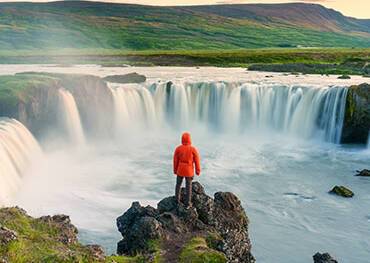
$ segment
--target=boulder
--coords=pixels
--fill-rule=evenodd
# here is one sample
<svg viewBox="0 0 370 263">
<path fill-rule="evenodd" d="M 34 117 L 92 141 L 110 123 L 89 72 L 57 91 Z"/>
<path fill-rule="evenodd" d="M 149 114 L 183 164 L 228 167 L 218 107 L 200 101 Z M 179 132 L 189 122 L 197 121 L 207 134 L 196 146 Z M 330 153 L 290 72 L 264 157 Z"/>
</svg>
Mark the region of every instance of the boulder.
<svg viewBox="0 0 370 263">
<path fill-rule="evenodd" d="M 329 193 L 335 194 L 346 198 L 350 198 L 354 196 L 354 193 L 349 189 L 344 186 L 335 186 Z"/>
<path fill-rule="evenodd" d="M 135 72 L 133 73 L 131 73 L 123 75 L 112 75 L 104 77 L 103 80 L 110 82 L 117 83 L 127 84 L 130 83 L 142 83 L 146 81 L 146 77 Z"/>
<path fill-rule="evenodd" d="M 364 83 L 365 84 L 351 86 L 348 90 L 346 101 L 345 112 L 345 116 L 343 125 L 341 143 L 358 143 L 365 144 L 367 143 L 370 127 L 370 84 Z"/>
<path fill-rule="evenodd" d="M 369 177 L 370 177 L 370 170 L 366 169 L 364 169 L 360 171 L 355 171 L 357 172 L 356 176 Z"/>
<path fill-rule="evenodd" d="M 138 254 L 145 255 L 149 254 L 151 248 L 150 243 L 156 240 L 164 246 L 171 244 L 169 248 L 163 247 L 161 250 L 172 254 L 170 259 L 173 260 L 173 253 L 177 253 L 179 258 L 181 249 L 185 249 L 185 243 L 198 238 L 206 240 L 210 240 L 209 245 L 210 247 L 205 250 L 216 257 L 220 252 L 223 256 L 219 258 L 226 258 L 228 262 L 234 262 L 251 263 L 256 261 L 251 253 L 251 244 L 248 232 L 248 225 L 249 221 L 238 197 L 231 193 L 223 192 L 216 193 L 213 199 L 206 194 L 202 185 L 197 182 L 192 182 L 192 196 L 193 208 L 186 209 L 181 203 L 178 205 L 174 196 L 166 197 L 159 202 L 156 209 L 149 207 L 142 207 L 138 202 L 134 202 L 130 208 L 121 216 L 117 218 L 117 226 L 122 235 L 123 239 L 118 243 L 117 252 L 119 254 L 134 255 Z M 181 202 L 184 203 L 185 199 L 185 189 L 181 197 Z"/>
<path fill-rule="evenodd" d="M 352 78 L 348 75 L 342 75 L 337 77 L 339 78 L 337 79 L 350 79 Z"/>
<path fill-rule="evenodd" d="M 89 251 L 93 258 L 97 260 L 98 261 L 104 261 L 105 259 L 106 258 L 104 249 L 99 245 L 94 244 L 92 245 L 87 245 L 86 247 Z"/>
<path fill-rule="evenodd" d="M 0 226 L 0 245 L 6 245 L 11 242 L 15 240 L 17 240 L 17 233 L 14 231 L 7 228 L 3 226 Z"/>
<path fill-rule="evenodd" d="M 313 256 L 314 262 L 315 263 L 338 263 L 338 261 L 334 259 L 329 255 L 331 254 L 325 253 L 322 254 L 320 253 L 319 252 L 317 253 Z"/>
<path fill-rule="evenodd" d="M 65 244 L 75 244 L 79 241 L 78 240 L 77 236 L 78 232 L 77 228 L 72 224 L 69 216 L 63 215 L 56 215 L 52 216 L 44 216 L 39 218 L 40 221 L 54 226 L 58 228 L 58 235 L 57 237 L 59 241 Z"/>
</svg>

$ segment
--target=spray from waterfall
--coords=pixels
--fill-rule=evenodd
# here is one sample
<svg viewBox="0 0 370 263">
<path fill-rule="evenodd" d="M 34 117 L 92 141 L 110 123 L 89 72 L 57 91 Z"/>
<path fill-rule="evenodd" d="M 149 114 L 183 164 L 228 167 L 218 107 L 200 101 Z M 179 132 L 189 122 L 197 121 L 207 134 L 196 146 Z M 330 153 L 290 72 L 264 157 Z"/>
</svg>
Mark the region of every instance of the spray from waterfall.
<svg viewBox="0 0 370 263">
<path fill-rule="evenodd" d="M 78 109 L 74 98 L 72 94 L 67 90 L 63 89 L 59 89 L 59 95 L 61 120 L 68 134 L 69 138 L 71 142 L 76 144 L 81 145 L 85 143 L 85 138 L 82 126 Z"/>
<path fill-rule="evenodd" d="M 0 205 L 8 204 L 12 197 L 18 191 L 22 176 L 34 158 L 39 158 L 42 154 L 41 148 L 33 136 L 28 130 L 28 129 L 19 122 L 13 119 L 5 118 L 0 118 L 0 193 Z"/>
</svg>

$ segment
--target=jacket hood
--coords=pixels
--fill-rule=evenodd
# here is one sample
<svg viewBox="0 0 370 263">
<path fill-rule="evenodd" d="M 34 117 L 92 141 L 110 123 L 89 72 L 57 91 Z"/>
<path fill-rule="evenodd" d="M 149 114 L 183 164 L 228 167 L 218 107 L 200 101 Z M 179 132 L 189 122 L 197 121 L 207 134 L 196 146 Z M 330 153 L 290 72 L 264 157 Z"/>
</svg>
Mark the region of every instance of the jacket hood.
<svg viewBox="0 0 370 263">
<path fill-rule="evenodd" d="M 182 139 L 182 144 L 185 145 L 191 145 L 191 137 L 190 133 L 185 132 L 184 134 L 183 132 Z"/>
</svg>

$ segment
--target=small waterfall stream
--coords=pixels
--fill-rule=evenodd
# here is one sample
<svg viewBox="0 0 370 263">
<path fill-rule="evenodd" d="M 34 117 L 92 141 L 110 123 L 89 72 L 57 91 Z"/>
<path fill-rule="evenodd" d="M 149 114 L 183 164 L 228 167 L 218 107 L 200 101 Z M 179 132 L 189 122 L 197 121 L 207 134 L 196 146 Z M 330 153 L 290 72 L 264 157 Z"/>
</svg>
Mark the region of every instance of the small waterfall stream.
<svg viewBox="0 0 370 263">
<path fill-rule="evenodd" d="M 31 158 L 36 158 L 42 155 L 41 148 L 33 136 L 28 130 L 28 129 L 19 122 L 13 119 L 4 118 L 0 118 L 0 206 L 8 203 L 13 195 L 17 191 L 23 174 L 28 167 L 31 161 Z"/>
<path fill-rule="evenodd" d="M 84 144 L 85 138 L 82 126 L 78 109 L 74 98 L 72 94 L 67 90 L 63 89 L 59 89 L 60 108 L 60 112 L 62 116 L 61 121 L 62 121 L 67 132 L 70 140 L 74 143 L 79 145 Z"/>
</svg>

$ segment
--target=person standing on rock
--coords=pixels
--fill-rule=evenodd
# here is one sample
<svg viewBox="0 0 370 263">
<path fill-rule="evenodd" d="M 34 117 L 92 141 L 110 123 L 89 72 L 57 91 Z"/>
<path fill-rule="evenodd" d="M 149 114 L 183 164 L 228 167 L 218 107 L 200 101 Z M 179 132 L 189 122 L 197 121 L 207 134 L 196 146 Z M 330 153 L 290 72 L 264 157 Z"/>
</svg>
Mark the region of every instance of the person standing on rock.
<svg viewBox="0 0 370 263">
<path fill-rule="evenodd" d="M 194 177 L 194 171 L 199 176 L 201 171 L 200 164 L 200 157 L 198 152 L 196 148 L 192 146 L 191 141 L 191 137 L 189 133 L 185 132 L 182 136 L 182 144 L 176 148 L 173 159 L 173 170 L 175 175 L 177 175 L 177 179 L 175 193 L 176 199 L 179 205 L 181 201 L 181 187 L 184 177 L 186 182 L 186 205 L 188 209 L 192 206 L 191 200 L 192 186 L 192 181 Z"/>
</svg>

